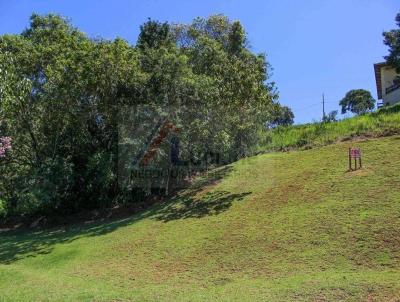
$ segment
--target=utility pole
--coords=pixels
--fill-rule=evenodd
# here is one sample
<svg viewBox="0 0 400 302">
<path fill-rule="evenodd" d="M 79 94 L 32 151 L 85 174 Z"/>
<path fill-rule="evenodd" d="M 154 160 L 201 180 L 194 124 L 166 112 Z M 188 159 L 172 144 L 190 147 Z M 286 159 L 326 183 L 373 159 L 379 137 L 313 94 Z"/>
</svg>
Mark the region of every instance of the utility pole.
<svg viewBox="0 0 400 302">
<path fill-rule="evenodd" d="M 323 114 L 322 121 L 325 121 L 325 103 L 324 92 L 322 95 L 322 103 L 323 109 L 322 107 L 323 111 Z"/>
</svg>

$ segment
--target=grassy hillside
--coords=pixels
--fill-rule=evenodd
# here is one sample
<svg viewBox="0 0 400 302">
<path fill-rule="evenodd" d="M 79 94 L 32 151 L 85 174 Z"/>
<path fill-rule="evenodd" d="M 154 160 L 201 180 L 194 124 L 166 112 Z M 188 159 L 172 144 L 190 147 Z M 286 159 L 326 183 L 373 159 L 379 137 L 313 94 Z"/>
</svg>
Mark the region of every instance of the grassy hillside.
<svg viewBox="0 0 400 302">
<path fill-rule="evenodd" d="M 131 218 L 102 224 L 88 224 L 62 229 L 16 233 L 0 234 L 0 301 L 397 301 L 400 296 L 400 138 L 394 137 L 342 143 L 305 151 L 259 155 L 220 169 L 209 175 L 209 179 L 202 179 L 178 197 Z M 361 147 L 364 155 L 364 169 L 356 172 L 347 172 L 347 148 L 351 145 Z"/>
<path fill-rule="evenodd" d="M 317 123 L 278 128 L 263 134 L 263 138 L 264 142 L 260 148 L 260 151 L 271 150 L 275 150 L 299 148 L 305 149 L 317 146 L 322 146 L 354 137 L 361 136 L 377 137 L 396 134 L 400 134 L 400 104 L 383 108 L 376 112 L 370 113 L 362 116 L 358 116 L 332 123 Z"/>
</svg>

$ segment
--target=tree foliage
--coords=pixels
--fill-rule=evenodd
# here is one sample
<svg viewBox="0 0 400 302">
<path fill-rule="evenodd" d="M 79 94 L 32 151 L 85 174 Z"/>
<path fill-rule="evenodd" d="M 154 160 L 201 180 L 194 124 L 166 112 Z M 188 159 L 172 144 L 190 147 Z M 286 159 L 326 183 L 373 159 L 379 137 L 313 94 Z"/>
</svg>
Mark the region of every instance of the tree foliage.
<svg viewBox="0 0 400 302">
<path fill-rule="evenodd" d="M 293 124 L 294 122 L 294 115 L 292 111 L 289 107 L 285 106 L 280 106 L 279 104 L 275 104 L 275 111 L 269 125 L 270 128 L 274 128 L 280 126 L 288 126 Z"/>
<path fill-rule="evenodd" d="M 170 30 L 170 26 L 167 22 L 163 23 L 149 19 L 147 22 L 140 26 L 140 32 L 137 43 L 137 46 L 142 49 L 147 48 L 159 48 L 163 46 L 167 46 L 173 42 Z"/>
<path fill-rule="evenodd" d="M 375 103 L 376 102 L 369 91 L 362 89 L 355 89 L 357 90 L 352 90 L 346 93 L 345 97 L 338 103 L 342 108 L 342 115 L 349 111 L 356 114 L 363 114 L 373 109 L 374 109 Z"/>
<path fill-rule="evenodd" d="M 386 32 L 383 33 L 384 39 L 384 44 L 388 46 L 389 48 L 389 55 L 384 58 L 386 59 L 388 64 L 396 68 L 397 72 L 400 73 L 400 12 L 396 17 L 395 19 L 398 29 L 394 29 L 390 31 Z"/>
<path fill-rule="evenodd" d="M 207 19 L 197 18 L 190 24 L 171 24 L 148 20 L 141 28 L 137 44 L 133 46 L 119 38 L 112 41 L 89 38 L 59 15 L 32 15 L 29 28 L 19 35 L 5 35 L 0 37 L 0 134 L 12 138 L 13 149 L 10 155 L 0 159 L 1 165 L 0 199 L 5 200 L 8 213 L 15 215 L 58 212 L 63 213 L 109 205 L 120 200 L 129 201 L 136 192 L 125 194 L 118 186 L 118 142 L 121 107 L 147 105 L 182 128 L 179 142 L 182 152 L 199 157 L 204 148 L 222 151 L 230 161 L 248 155 L 257 143 L 257 133 L 263 126 L 274 118 L 277 96 L 273 82 L 269 82 L 269 65 L 264 55 L 253 54 L 248 46 L 244 29 L 239 22 L 232 22 L 224 16 L 213 16 Z M 168 151 L 161 148 L 157 158 L 160 165 L 167 162 Z M 286 107 L 289 121 L 294 118 Z"/>
<path fill-rule="evenodd" d="M 333 110 L 323 117 L 323 122 L 333 122 L 337 121 L 337 116 L 338 112 L 337 110 Z"/>
</svg>

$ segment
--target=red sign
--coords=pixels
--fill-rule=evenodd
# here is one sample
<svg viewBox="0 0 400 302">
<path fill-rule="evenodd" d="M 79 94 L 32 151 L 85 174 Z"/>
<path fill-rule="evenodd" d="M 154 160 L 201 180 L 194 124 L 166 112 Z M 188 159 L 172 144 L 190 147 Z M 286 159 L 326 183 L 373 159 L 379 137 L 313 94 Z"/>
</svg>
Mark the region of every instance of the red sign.
<svg viewBox="0 0 400 302">
<path fill-rule="evenodd" d="M 349 148 L 349 155 L 348 153 L 349 161 L 349 171 L 353 171 L 358 169 L 361 168 L 362 168 L 361 150 L 358 148 Z M 353 170 L 352 165 L 352 161 L 354 158 L 354 166 L 355 164 L 354 170 Z M 357 166 L 357 162 L 358 160 L 358 164 Z"/>
<path fill-rule="evenodd" d="M 351 158 L 361 158 L 361 153 L 360 149 L 350 149 L 350 154 Z"/>
</svg>

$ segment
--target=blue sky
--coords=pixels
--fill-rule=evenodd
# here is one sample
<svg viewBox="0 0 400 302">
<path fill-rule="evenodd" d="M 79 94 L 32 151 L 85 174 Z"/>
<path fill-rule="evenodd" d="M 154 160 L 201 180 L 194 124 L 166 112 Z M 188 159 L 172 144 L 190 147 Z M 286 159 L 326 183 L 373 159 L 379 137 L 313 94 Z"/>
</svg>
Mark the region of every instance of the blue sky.
<svg viewBox="0 0 400 302">
<path fill-rule="evenodd" d="M 382 32 L 395 27 L 395 14 L 400 11 L 400 2 L 396 0 L 251 0 L 244 1 L 234 0 L 170 0 L 143 0 L 139 1 L 119 0 L 67 0 L 63 1 L 45 0 L 0 0 L 0 34 L 9 33 L 19 33 L 28 26 L 29 16 L 33 13 L 56 13 L 69 17 L 74 25 L 92 37 L 100 36 L 109 40 L 119 36 L 132 43 L 136 42 L 140 25 L 149 17 L 162 21 L 189 23 L 194 17 L 223 13 L 233 20 L 240 20 L 246 29 L 253 51 L 267 53 L 269 61 L 274 69 L 272 78 L 276 83 L 280 93 L 280 102 L 291 107 L 295 114 L 297 124 L 320 119 L 322 114 L 321 97 L 324 92 L 326 100 L 326 111 L 338 109 L 338 102 L 349 89 L 362 88 L 369 90 L 376 97 L 373 63 L 382 61 L 387 49 L 382 42 Z"/>
</svg>

